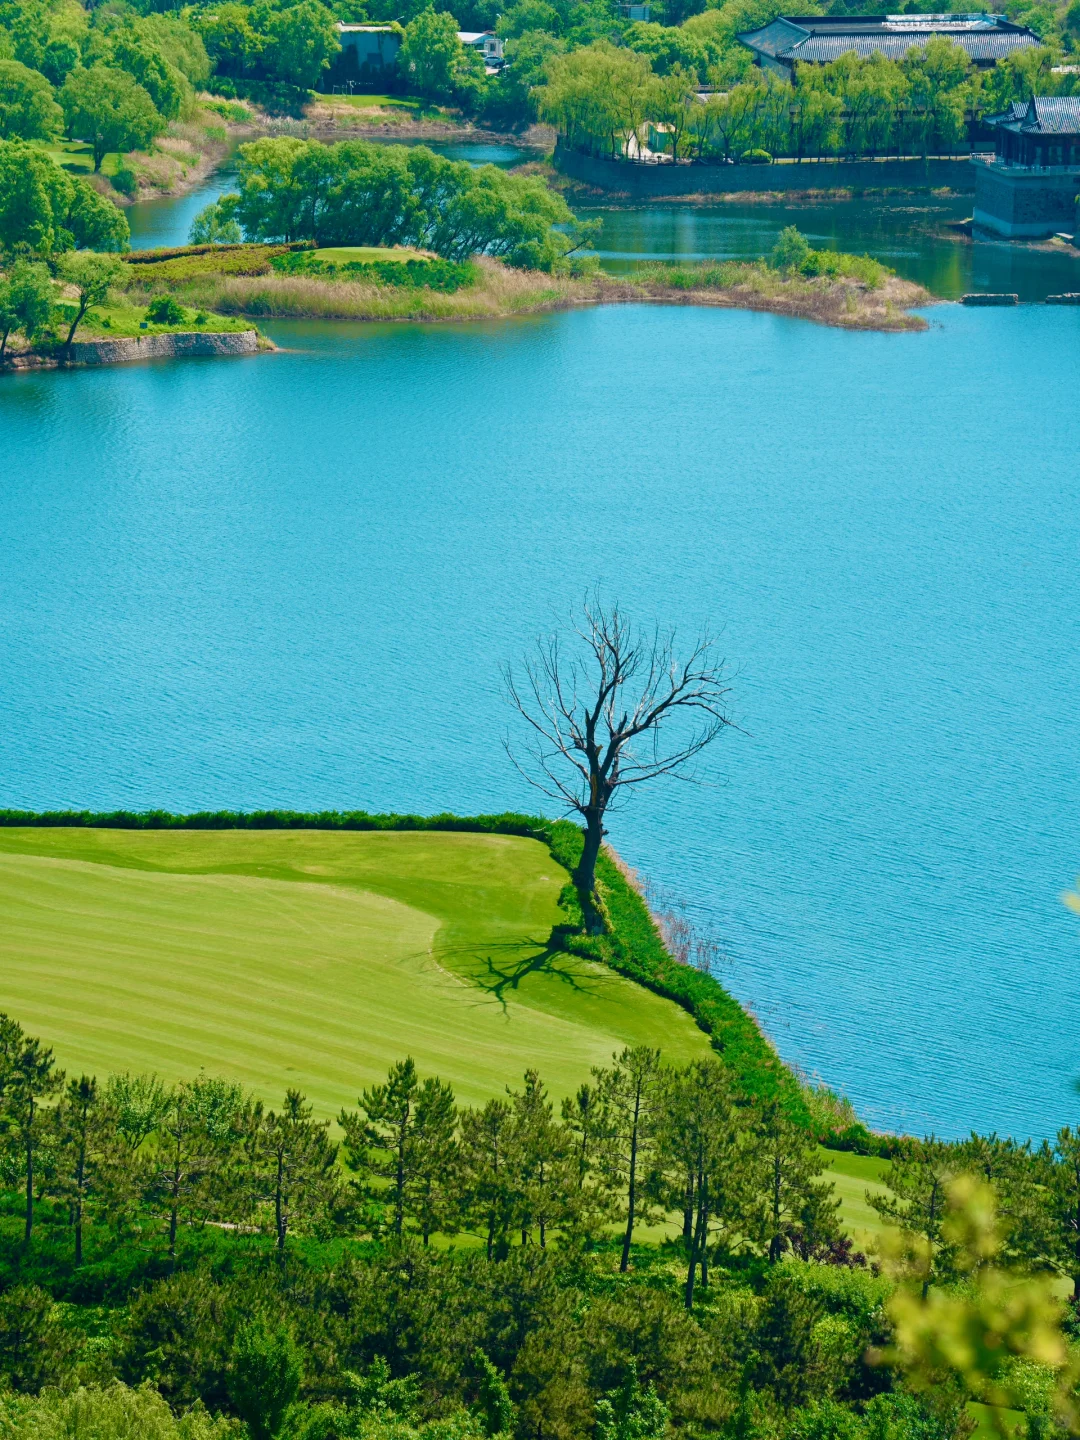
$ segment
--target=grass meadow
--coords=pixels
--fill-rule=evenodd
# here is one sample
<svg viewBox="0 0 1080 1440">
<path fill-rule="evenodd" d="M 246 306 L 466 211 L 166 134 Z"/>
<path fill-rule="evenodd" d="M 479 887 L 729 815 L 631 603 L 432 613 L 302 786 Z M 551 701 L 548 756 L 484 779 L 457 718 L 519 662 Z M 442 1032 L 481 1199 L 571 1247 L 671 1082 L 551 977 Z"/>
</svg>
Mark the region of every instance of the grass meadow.
<svg viewBox="0 0 1080 1440">
<path fill-rule="evenodd" d="M 567 875 L 538 841 L 518 837 L 431 832 L 140 831 L 75 829 L 4 829 L 0 831 L 0 909 L 5 915 L 0 1007 L 50 1044 L 68 1072 L 154 1071 L 171 1080 L 205 1070 L 235 1078 L 275 1105 L 288 1085 L 302 1089 L 322 1116 L 332 1116 L 406 1053 L 426 1072 L 449 1078 L 462 1102 L 483 1102 L 536 1066 L 557 1098 L 569 1092 L 622 1045 L 650 1042 L 676 1063 L 710 1053 L 707 1039 L 682 1009 L 594 962 L 546 950 L 551 926 L 564 918 L 555 901 Z"/>
</svg>

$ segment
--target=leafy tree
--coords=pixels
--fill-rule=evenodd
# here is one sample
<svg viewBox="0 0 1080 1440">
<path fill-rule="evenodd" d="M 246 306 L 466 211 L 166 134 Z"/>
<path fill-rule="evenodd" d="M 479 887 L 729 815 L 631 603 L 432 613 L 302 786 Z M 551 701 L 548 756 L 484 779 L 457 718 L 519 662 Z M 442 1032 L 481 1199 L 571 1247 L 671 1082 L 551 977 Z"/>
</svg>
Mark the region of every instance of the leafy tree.
<svg viewBox="0 0 1080 1440">
<path fill-rule="evenodd" d="M 266 44 L 266 38 L 258 33 L 252 25 L 248 6 L 236 3 L 226 3 L 198 14 L 196 21 L 210 61 L 220 75 L 242 78 L 257 66 Z"/>
<path fill-rule="evenodd" d="M 531 122 L 537 118 L 537 93 L 545 78 L 546 65 L 555 56 L 566 52 L 566 42 L 544 29 L 529 29 L 505 41 L 505 65 L 489 82 L 484 105 L 484 116 L 496 119 L 503 117 L 510 123 Z M 537 3 L 546 9 L 543 0 L 525 0 L 525 4 Z M 509 14 L 526 7 L 519 4 Z"/>
<path fill-rule="evenodd" d="M 315 1122 L 312 1117 L 312 1109 L 297 1090 L 290 1089 L 280 1112 L 268 1112 L 255 1129 L 255 1169 L 262 1198 L 272 1206 L 273 1228 L 278 1253 L 283 1254 L 289 1229 L 319 1230 L 332 1217 L 338 1205 L 339 1187 L 337 1167 L 338 1147 L 328 1139 L 329 1122 Z"/>
<path fill-rule="evenodd" d="M 619 1270 L 624 1273 L 628 1270 L 635 1225 L 641 1217 L 648 1218 L 647 1197 L 641 1194 L 643 1177 L 648 1175 L 655 1153 L 662 1094 L 659 1050 L 641 1046 L 624 1049 L 608 1070 L 594 1070 L 602 1100 L 607 1141 L 604 1150 L 604 1162 L 610 1186 L 624 1196 L 625 1217 Z"/>
<path fill-rule="evenodd" d="M 42 1110 L 42 1103 L 55 1095 L 63 1083 L 64 1073 L 57 1070 L 52 1050 L 44 1046 L 40 1040 L 26 1035 L 21 1026 L 5 1014 L 0 1014 L 0 1135 L 13 1153 L 18 1156 L 24 1178 L 24 1241 L 30 1243 L 34 1222 L 35 1182 L 35 1162 L 48 1134 L 48 1112 Z"/>
<path fill-rule="evenodd" d="M 628 143 L 639 135 L 648 116 L 653 88 L 653 76 L 648 57 L 617 47 L 605 40 L 551 59 L 547 66 L 547 81 L 538 91 L 539 114 L 557 129 L 568 146 L 614 157 L 623 153 Z"/>
<path fill-rule="evenodd" d="M 52 316 L 54 300 L 54 287 L 46 266 L 25 261 L 17 261 L 5 279 L 0 279 L 0 361 L 4 357 L 8 337 L 13 330 L 21 332 L 32 344 L 47 326 Z"/>
<path fill-rule="evenodd" d="M 1057 1411 L 1075 1433 L 1077 1419 L 1073 1396 L 1080 1360 L 1068 1348 L 1060 1327 L 1060 1310 L 1048 1276 L 1022 1277 L 996 1267 L 1000 1244 L 992 1189 L 974 1176 L 966 1175 L 948 1181 L 941 1232 L 956 1258 L 956 1269 L 968 1278 L 966 1285 L 929 1295 L 925 1286 L 900 1284 L 888 1306 L 895 1333 L 895 1345 L 878 1357 L 903 1371 L 914 1389 L 931 1396 L 950 1386 L 962 1397 L 972 1396 L 990 1407 L 995 1430 L 1002 1436 L 1010 1434 L 1005 1410 L 1017 1407 L 1023 1398 L 1017 1361 L 1029 1361 L 1049 1368 Z"/>
<path fill-rule="evenodd" d="M 473 1361 L 480 1374 L 477 1397 L 472 1409 L 480 1421 L 484 1434 L 491 1440 L 501 1436 L 510 1436 L 514 1431 L 515 1411 L 506 1382 L 498 1369 L 482 1350 L 478 1349 L 474 1354 Z"/>
<path fill-rule="evenodd" d="M 53 95 L 52 87 L 43 75 L 20 64 L 16 61 L 0 59 L 0 139 L 9 140 L 15 138 L 28 140 L 49 139 L 60 133 L 63 127 L 64 116 Z"/>
<path fill-rule="evenodd" d="M 78 298 L 65 346 L 70 350 L 77 331 L 91 305 L 102 305 L 108 297 L 109 289 L 119 284 L 124 274 L 124 265 L 113 255 L 95 255 L 90 250 L 63 256 L 58 265 L 60 280 L 74 287 Z M 176 1209 L 174 1207 L 170 1230 L 170 1254 L 176 1253 Z M 175 1108 L 169 1118 L 179 1125 Z M 181 1182 L 177 1175 L 177 1186 Z"/>
<path fill-rule="evenodd" d="M 270 78 L 304 88 L 313 88 L 340 47 L 334 19 L 329 10 L 317 0 L 303 0 L 298 4 L 288 6 L 271 14 L 267 24 L 262 57 Z"/>
<path fill-rule="evenodd" d="M 95 64 L 92 68 L 74 71 L 64 85 L 60 98 L 69 132 L 75 138 L 91 144 L 95 172 L 99 170 L 105 155 L 114 151 L 124 153 L 136 149 L 147 149 L 166 126 L 166 121 L 156 108 L 147 90 L 124 70 Z"/>
<path fill-rule="evenodd" d="M 119 31 L 112 39 L 111 64 L 132 76 L 146 91 L 156 109 L 165 120 L 173 120 L 190 111 L 194 98 L 190 84 L 184 74 L 168 61 L 162 50 L 131 26 Z"/>
<path fill-rule="evenodd" d="M 242 241 L 243 235 L 239 224 L 234 215 L 229 214 L 218 202 L 213 202 L 200 211 L 193 219 L 189 233 L 189 243 L 193 245 L 213 244 L 218 245 L 237 244 Z"/>
<path fill-rule="evenodd" d="M 122 1073 L 110 1076 L 105 1089 L 105 1102 L 114 1116 L 118 1136 L 134 1158 L 143 1145 L 154 1133 L 167 1114 L 172 1102 L 169 1087 L 156 1075 Z"/>
<path fill-rule="evenodd" d="M 71 243 L 63 228 L 73 193 L 72 182 L 64 171 L 39 150 L 24 142 L 0 142 L 0 249 L 13 250 L 23 247 L 38 253 L 48 254 Z"/>
<path fill-rule="evenodd" d="M 70 73 L 81 63 L 82 57 L 79 45 L 73 38 L 61 36 L 50 40 L 44 51 L 39 68 L 41 74 L 56 88 L 62 87 Z"/>
<path fill-rule="evenodd" d="M 94 250 L 99 252 L 128 250 L 130 231 L 126 217 L 118 207 L 99 193 L 85 180 L 77 178 L 72 181 L 70 199 L 63 223 L 74 247 Z"/>
<path fill-rule="evenodd" d="M 238 1333 L 232 1352 L 229 1381 L 229 1393 L 237 1412 L 244 1421 L 253 1440 L 274 1440 L 281 1432 L 288 1409 L 297 1396 L 302 1376 L 301 1361 L 291 1334 L 283 1325 L 272 1330 L 261 1316 L 246 1324 Z"/>
<path fill-rule="evenodd" d="M 477 52 L 462 45 L 457 36 L 457 22 L 451 14 L 427 8 L 406 25 L 398 59 L 399 70 L 406 78 L 411 91 L 434 100 L 451 101 L 483 79 L 483 61 Z"/>
<path fill-rule="evenodd" d="M 934 36 L 922 47 L 909 51 L 900 64 L 908 86 L 912 105 L 911 116 L 923 157 L 928 156 L 931 146 L 953 148 L 963 136 L 968 89 L 965 83 L 971 69 L 971 61 L 962 47 L 943 36 Z"/>
</svg>

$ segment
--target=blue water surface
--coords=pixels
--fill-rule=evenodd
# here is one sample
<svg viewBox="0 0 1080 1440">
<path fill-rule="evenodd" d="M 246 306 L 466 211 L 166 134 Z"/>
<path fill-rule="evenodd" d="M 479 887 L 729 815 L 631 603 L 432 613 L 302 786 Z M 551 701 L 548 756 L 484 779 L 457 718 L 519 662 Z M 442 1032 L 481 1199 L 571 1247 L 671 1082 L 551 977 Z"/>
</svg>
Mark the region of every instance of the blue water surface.
<svg viewBox="0 0 1080 1440">
<path fill-rule="evenodd" d="M 613 307 L 500 323 L 440 327 L 272 324 L 279 355 L 7 377 L 0 389 L 0 803 L 12 806 L 325 807 L 470 812 L 538 805 L 500 749 L 510 719 L 498 671 L 598 579 L 635 615 L 675 622 L 687 636 L 705 619 L 723 626 L 738 724 L 717 747 L 710 786 L 658 785 L 613 820 L 613 840 L 630 862 L 687 901 L 696 921 L 724 942 L 723 980 L 759 1014 L 784 1056 L 846 1091 L 872 1122 L 957 1134 L 974 1126 L 1042 1136 L 1077 1116 L 1078 924 L 1057 898 L 1080 866 L 1077 556 L 1080 551 L 1080 311 L 1048 307 L 979 312 L 943 305 L 925 335 L 850 334 L 763 315 L 681 307 Z"/>
</svg>

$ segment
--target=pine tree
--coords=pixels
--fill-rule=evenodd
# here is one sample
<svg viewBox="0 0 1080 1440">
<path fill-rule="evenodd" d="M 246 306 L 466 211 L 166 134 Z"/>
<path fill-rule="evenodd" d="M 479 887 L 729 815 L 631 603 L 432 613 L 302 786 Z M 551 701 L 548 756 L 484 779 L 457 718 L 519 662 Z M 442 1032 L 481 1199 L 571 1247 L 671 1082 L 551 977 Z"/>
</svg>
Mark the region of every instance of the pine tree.
<svg viewBox="0 0 1080 1440">
<path fill-rule="evenodd" d="M 428 1077 L 422 1082 L 415 1101 L 413 1128 L 408 1149 L 405 1204 L 407 1217 L 414 1221 L 426 1247 L 433 1233 L 453 1234 L 457 1230 L 459 1208 L 456 1183 L 459 1159 L 456 1135 L 458 1119 L 452 1086 L 436 1077 Z"/>
<path fill-rule="evenodd" d="M 491 1100 L 481 1109 L 467 1109 L 461 1114 L 460 1136 L 462 1167 L 467 1212 L 486 1230 L 486 1251 L 488 1260 L 503 1258 L 508 1247 L 508 1232 L 517 1212 L 515 1202 L 515 1177 L 512 1165 L 514 1138 L 513 1114 L 510 1105 L 501 1100 Z"/>
<path fill-rule="evenodd" d="M 684 1294 L 685 1309 L 692 1309 L 698 1270 L 703 1285 L 708 1283 L 709 1242 L 714 1233 L 722 1244 L 751 1229 L 754 1198 L 747 1152 L 747 1126 L 743 1112 L 738 1108 L 727 1069 L 715 1060 L 703 1060 L 665 1076 L 658 1130 L 658 1193 L 669 1209 L 689 1203 L 690 1223 L 687 1243 L 688 1268 Z"/>
<path fill-rule="evenodd" d="M 362 1113 L 342 1110 L 338 1120 L 345 1134 L 345 1161 L 358 1177 L 357 1189 L 383 1212 L 381 1227 L 386 1226 L 397 1239 L 403 1238 L 415 1123 L 415 1109 L 420 1086 L 414 1061 L 410 1057 L 391 1066 L 386 1083 L 364 1090 L 358 1101 Z M 374 1187 L 369 1183 L 372 1177 L 381 1183 Z"/>
<path fill-rule="evenodd" d="M 69 1081 L 61 1101 L 51 1113 L 53 1128 L 53 1158 L 47 1190 L 50 1195 L 67 1205 L 74 1238 L 74 1264 L 80 1267 L 83 1262 L 84 1222 L 91 1211 L 104 1206 L 114 1195 L 126 1161 L 118 1136 L 116 1117 L 94 1079 L 84 1075 Z"/>
<path fill-rule="evenodd" d="M 519 1092 L 508 1089 L 512 1112 L 511 1151 L 517 1219 L 523 1245 L 527 1243 L 534 1226 L 538 1229 L 540 1247 L 545 1249 L 548 1230 L 567 1221 L 571 1214 L 567 1135 L 554 1120 L 553 1107 L 537 1071 L 529 1070 L 524 1075 L 524 1088 Z"/>
<path fill-rule="evenodd" d="M 867 1203 L 886 1221 L 920 1238 L 927 1249 L 921 1296 L 925 1300 L 938 1267 L 943 1223 L 946 1217 L 948 1185 L 962 1167 L 955 1148 L 931 1135 L 925 1140 L 905 1139 L 893 1160 L 889 1178 L 890 1193 L 882 1195 L 866 1192 Z"/>
<path fill-rule="evenodd" d="M 763 1107 L 754 1130 L 753 1147 L 758 1173 L 760 1216 L 758 1231 L 761 1242 L 767 1246 L 770 1261 L 775 1264 L 796 1235 L 805 1242 L 833 1238 L 837 1228 L 828 1224 L 840 1203 L 832 1198 L 832 1186 L 813 1183 L 827 1166 L 820 1156 L 814 1135 L 806 1128 L 793 1122 L 773 1100 Z M 807 1234 L 808 1227 L 820 1233 Z"/>
<path fill-rule="evenodd" d="M 339 1203 L 341 1186 L 337 1166 L 338 1146 L 329 1140 L 329 1122 L 315 1122 L 312 1110 L 298 1090 L 289 1089 L 281 1110 L 258 1115 L 254 1135 L 253 1169 L 260 1199 L 271 1212 L 277 1254 L 283 1255 L 288 1233 L 298 1230 L 316 1231 L 330 1226 Z"/>
<path fill-rule="evenodd" d="M 156 1143 L 151 1180 L 151 1197 L 163 1212 L 167 1222 L 167 1247 L 170 1260 L 175 1264 L 178 1228 L 181 1219 L 197 1223 L 217 1215 L 221 1197 L 221 1177 L 235 1158 L 243 1139 L 244 1098 L 240 1085 L 200 1074 L 194 1081 L 182 1083 L 169 1092 L 166 1105 L 155 1130 Z"/>
<path fill-rule="evenodd" d="M 43 1046 L 41 1041 L 27 1035 L 19 1024 L 4 1014 L 0 1014 L 0 1133 L 10 1151 L 18 1156 L 25 1183 L 24 1240 L 30 1242 L 34 1223 L 35 1163 L 49 1130 L 49 1117 L 41 1104 L 60 1089 L 65 1078 L 63 1072 L 57 1070 L 52 1050 Z"/>
<path fill-rule="evenodd" d="M 624 1196 L 625 1216 L 620 1271 L 627 1272 L 635 1226 L 640 1221 L 649 1219 L 646 1198 L 642 1192 L 641 1180 L 652 1163 L 661 1093 L 660 1050 L 641 1046 L 622 1050 L 608 1070 L 593 1070 L 600 1092 L 608 1141 L 605 1147 L 606 1165 L 611 1188 Z"/>
</svg>

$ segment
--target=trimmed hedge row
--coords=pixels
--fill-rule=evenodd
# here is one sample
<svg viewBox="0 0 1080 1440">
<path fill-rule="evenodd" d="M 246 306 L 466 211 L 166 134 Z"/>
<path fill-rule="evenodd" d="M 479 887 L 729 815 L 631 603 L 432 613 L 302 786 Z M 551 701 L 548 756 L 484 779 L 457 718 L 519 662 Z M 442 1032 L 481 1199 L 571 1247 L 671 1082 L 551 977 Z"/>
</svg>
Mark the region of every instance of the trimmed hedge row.
<svg viewBox="0 0 1080 1440">
<path fill-rule="evenodd" d="M 746 1093 L 758 1098 L 780 1100 L 791 1115 L 809 1125 L 810 1119 L 797 1078 L 783 1064 L 753 1019 L 714 978 L 677 961 L 668 951 L 644 901 L 608 855 L 602 853 L 597 868 L 599 896 L 607 923 L 606 934 L 586 936 L 580 899 L 571 880 L 563 888 L 558 901 L 567 915 L 566 923 L 554 927 L 549 944 L 599 961 L 687 1010 L 737 1076 Z M 334 831 L 449 831 L 519 835 L 544 842 L 557 862 L 572 874 L 580 857 L 584 839 L 581 829 L 569 820 L 552 821 L 512 812 L 489 816 L 371 814 L 363 811 L 309 813 L 277 810 L 249 812 L 218 811 L 179 816 L 165 811 L 33 812 L 0 809 L 0 826 L 132 829 L 242 830 L 311 829 Z"/>
</svg>

